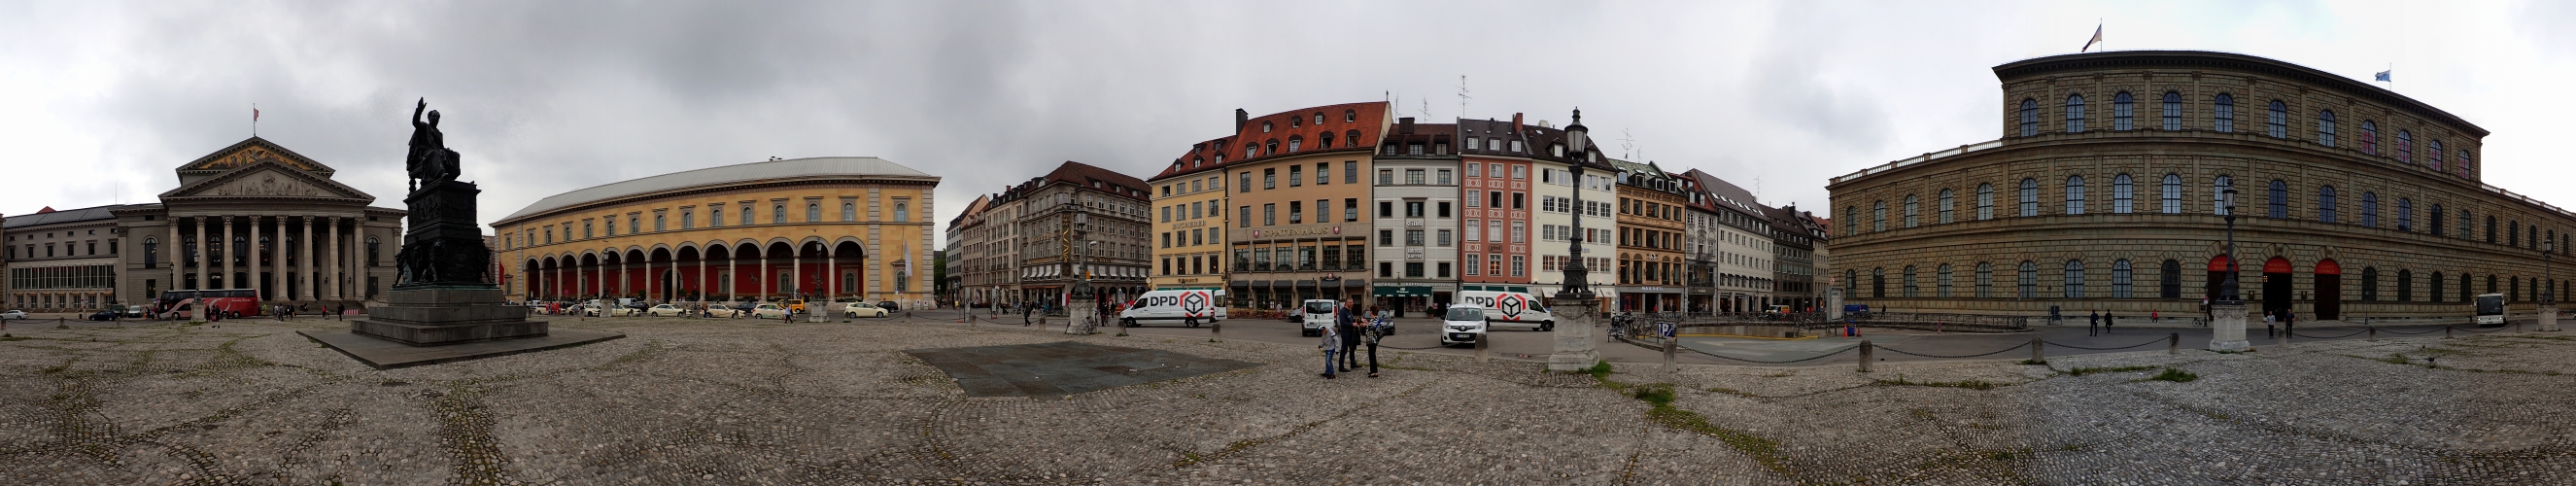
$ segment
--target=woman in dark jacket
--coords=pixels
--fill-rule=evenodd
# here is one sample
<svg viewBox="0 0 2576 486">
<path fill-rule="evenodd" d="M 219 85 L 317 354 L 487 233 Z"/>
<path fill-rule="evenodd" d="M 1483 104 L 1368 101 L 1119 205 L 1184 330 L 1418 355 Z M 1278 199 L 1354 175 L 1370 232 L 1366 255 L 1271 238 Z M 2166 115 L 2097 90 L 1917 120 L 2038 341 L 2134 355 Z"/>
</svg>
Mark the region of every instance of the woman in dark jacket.
<svg viewBox="0 0 2576 486">
<path fill-rule="evenodd" d="M 1341 371 L 1347 372 L 1359 366 L 1357 357 L 1354 353 L 1362 342 L 1360 325 L 1362 321 L 1360 310 L 1352 307 L 1349 301 L 1344 301 L 1335 314 L 1339 333 L 1342 359 Z"/>
</svg>

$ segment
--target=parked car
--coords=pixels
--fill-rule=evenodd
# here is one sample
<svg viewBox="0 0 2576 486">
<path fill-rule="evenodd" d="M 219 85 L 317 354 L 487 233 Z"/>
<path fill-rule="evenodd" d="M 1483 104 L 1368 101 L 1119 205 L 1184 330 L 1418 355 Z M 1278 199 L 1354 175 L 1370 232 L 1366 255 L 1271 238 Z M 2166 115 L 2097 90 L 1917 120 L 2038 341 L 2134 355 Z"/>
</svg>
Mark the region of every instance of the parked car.
<svg viewBox="0 0 2576 486">
<path fill-rule="evenodd" d="M 900 310 L 900 305 L 899 307 L 895 301 L 881 301 L 874 304 L 877 307 L 885 310 L 891 312 Z"/>
<path fill-rule="evenodd" d="M 629 307 L 615 306 L 610 307 L 590 306 L 585 306 L 584 315 L 591 317 L 601 317 L 604 309 L 608 317 L 618 317 L 635 316 L 640 314 L 641 310 Z"/>
<path fill-rule="evenodd" d="M 737 302 L 730 305 L 730 308 L 737 312 L 742 312 L 747 313 L 754 309 L 757 305 L 753 302 L 747 301 Z"/>
<path fill-rule="evenodd" d="M 708 306 L 706 310 L 707 314 L 711 317 L 728 318 L 733 317 L 743 312 L 732 307 L 717 304 Z"/>
<path fill-rule="evenodd" d="M 846 304 L 844 315 L 851 318 L 868 317 L 889 317 L 888 310 L 863 302 L 855 302 Z"/>
<path fill-rule="evenodd" d="M 1488 330 L 1488 316 L 1480 305 L 1469 303 L 1453 304 L 1448 308 L 1441 324 L 1441 345 L 1446 346 L 1472 344 Z"/>
<path fill-rule="evenodd" d="M 670 304 L 660 304 L 649 308 L 646 312 L 647 315 L 657 317 L 681 317 L 687 315 L 688 311 L 680 307 Z"/>
<path fill-rule="evenodd" d="M 782 307 L 790 311 L 800 313 L 806 312 L 806 308 L 805 301 L 800 299 L 789 299 L 782 302 Z"/>
<path fill-rule="evenodd" d="M 116 307 L 122 311 L 123 317 L 137 319 L 148 317 L 148 313 L 144 306 L 138 305 L 121 305 Z"/>
<path fill-rule="evenodd" d="M 22 310 L 9 310 L 5 311 L 0 311 L 0 319 L 18 319 L 23 320 L 28 318 L 28 314 Z"/>
<path fill-rule="evenodd" d="M 771 304 L 766 303 L 756 305 L 750 311 L 751 318 L 784 318 L 788 310 L 776 304 Z"/>
<path fill-rule="evenodd" d="M 114 320 L 119 316 L 120 312 L 113 310 L 100 310 L 86 316 L 86 319 L 92 321 L 107 321 Z"/>
</svg>

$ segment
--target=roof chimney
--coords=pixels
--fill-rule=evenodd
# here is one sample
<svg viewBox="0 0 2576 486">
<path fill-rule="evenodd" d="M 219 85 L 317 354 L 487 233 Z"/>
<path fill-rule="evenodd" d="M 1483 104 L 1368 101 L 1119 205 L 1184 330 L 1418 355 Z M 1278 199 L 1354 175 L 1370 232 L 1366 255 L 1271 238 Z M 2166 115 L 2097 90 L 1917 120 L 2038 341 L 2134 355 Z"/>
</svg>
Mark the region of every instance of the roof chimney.
<svg viewBox="0 0 2576 486">
<path fill-rule="evenodd" d="M 1521 134 L 1524 130 L 1522 114 L 1517 112 L 1512 115 L 1511 121 L 1514 134 Z"/>
<path fill-rule="evenodd" d="M 1239 134 L 1248 123 L 1248 114 L 1245 110 L 1238 108 L 1235 112 L 1235 126 Z"/>
<path fill-rule="evenodd" d="M 1409 135 L 1414 133 L 1414 126 L 1415 118 L 1411 117 L 1401 117 L 1399 120 L 1399 133 Z"/>
</svg>

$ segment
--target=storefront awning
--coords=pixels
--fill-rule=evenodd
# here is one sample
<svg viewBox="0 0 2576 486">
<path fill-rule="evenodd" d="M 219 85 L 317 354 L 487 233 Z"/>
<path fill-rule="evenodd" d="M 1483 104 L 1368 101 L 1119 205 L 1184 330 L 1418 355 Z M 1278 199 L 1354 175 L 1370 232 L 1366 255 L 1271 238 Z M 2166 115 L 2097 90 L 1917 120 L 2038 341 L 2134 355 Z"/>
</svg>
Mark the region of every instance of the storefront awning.
<svg viewBox="0 0 2576 486">
<path fill-rule="evenodd" d="M 1412 297 L 1416 296 L 1427 297 L 1432 295 L 1432 289 L 1428 286 L 1378 286 L 1373 288 L 1372 296 L 1385 297 Z"/>
</svg>

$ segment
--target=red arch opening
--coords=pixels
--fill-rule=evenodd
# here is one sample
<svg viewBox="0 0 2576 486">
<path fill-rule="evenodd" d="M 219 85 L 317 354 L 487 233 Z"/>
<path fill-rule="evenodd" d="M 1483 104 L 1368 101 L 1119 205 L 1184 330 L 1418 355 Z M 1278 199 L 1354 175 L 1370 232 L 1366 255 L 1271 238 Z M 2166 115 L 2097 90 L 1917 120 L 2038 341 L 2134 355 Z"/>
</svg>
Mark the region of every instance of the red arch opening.
<svg viewBox="0 0 2576 486">
<path fill-rule="evenodd" d="M 2207 271 L 2223 272 L 2228 270 L 2228 257 L 2225 255 L 2220 255 L 2212 258 L 2208 264 Z"/>
<path fill-rule="evenodd" d="M 2290 262 L 2284 258 L 2280 257 L 2272 257 L 2264 264 L 2264 273 L 2293 273 L 2293 268 Z"/>
<path fill-rule="evenodd" d="M 2314 274 L 2319 275 L 2340 275 L 2340 270 L 2339 266 L 2334 260 L 2321 260 L 2315 266 Z"/>
</svg>

